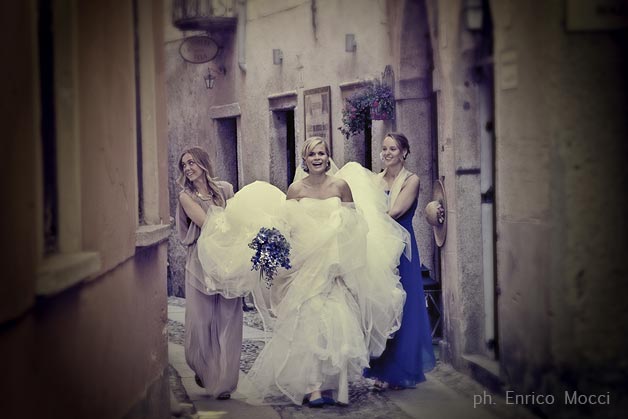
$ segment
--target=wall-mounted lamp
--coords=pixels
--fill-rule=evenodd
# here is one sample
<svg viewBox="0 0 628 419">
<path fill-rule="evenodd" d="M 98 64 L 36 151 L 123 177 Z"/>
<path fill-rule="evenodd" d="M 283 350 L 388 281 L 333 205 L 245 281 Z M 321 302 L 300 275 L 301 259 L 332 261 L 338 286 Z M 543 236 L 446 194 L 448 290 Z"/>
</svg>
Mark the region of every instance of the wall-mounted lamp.
<svg viewBox="0 0 628 419">
<path fill-rule="evenodd" d="M 279 49 L 273 49 L 273 63 L 274 65 L 278 65 L 282 64 L 283 58 L 283 54 L 281 50 Z"/>
<path fill-rule="evenodd" d="M 357 48 L 357 45 L 354 34 L 346 34 L 345 37 L 345 51 L 348 52 L 355 52 Z"/>
<path fill-rule="evenodd" d="M 211 70 L 208 70 L 207 74 L 204 77 L 205 85 L 207 89 L 213 89 L 213 86 L 214 88 L 216 78 L 215 77 L 211 72 Z"/>
<path fill-rule="evenodd" d="M 225 76 L 227 72 L 225 65 L 220 65 L 218 68 L 214 67 L 210 67 L 207 69 L 207 73 L 203 76 L 206 88 L 209 89 L 213 89 L 217 78 L 217 75 L 222 74 L 222 76 Z"/>
</svg>

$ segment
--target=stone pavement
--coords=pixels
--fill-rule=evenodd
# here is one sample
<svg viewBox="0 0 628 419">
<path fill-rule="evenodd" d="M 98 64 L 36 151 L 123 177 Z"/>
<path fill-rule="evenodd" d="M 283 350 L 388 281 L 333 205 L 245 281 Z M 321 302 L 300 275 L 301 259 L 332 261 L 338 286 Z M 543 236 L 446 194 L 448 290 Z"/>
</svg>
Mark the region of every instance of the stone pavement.
<svg viewBox="0 0 628 419">
<path fill-rule="evenodd" d="M 364 379 L 350 385 L 350 405 L 346 407 L 327 406 L 322 409 L 312 409 L 306 406 L 251 406 L 238 399 L 237 391 L 231 400 L 219 401 L 208 396 L 195 383 L 194 374 L 186 364 L 183 347 L 185 299 L 169 297 L 168 318 L 169 353 L 172 415 L 176 417 L 199 419 L 257 418 L 268 419 L 346 418 L 373 419 L 379 418 L 420 419 L 436 418 L 441 419 L 485 419 L 510 418 L 532 419 L 536 417 L 520 406 L 506 405 L 503 397 L 491 393 L 476 382 L 445 364 L 439 362 L 434 370 L 427 374 L 427 381 L 418 385 L 416 389 L 378 393 L 370 391 L 371 381 Z M 241 375 L 247 373 L 264 343 L 264 333 L 256 313 L 245 313 L 241 365 Z M 487 401 L 486 405 L 481 402 L 474 408 L 474 400 Z M 492 404 L 488 402 L 491 397 Z"/>
</svg>

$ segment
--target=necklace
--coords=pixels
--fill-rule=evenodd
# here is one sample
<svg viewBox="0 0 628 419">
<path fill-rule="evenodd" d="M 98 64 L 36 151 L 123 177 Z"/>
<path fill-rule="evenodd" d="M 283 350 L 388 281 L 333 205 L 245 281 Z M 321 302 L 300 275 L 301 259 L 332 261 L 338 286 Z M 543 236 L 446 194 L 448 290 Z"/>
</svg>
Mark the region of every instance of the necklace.
<svg viewBox="0 0 628 419">
<path fill-rule="evenodd" d="M 206 201 L 212 199 L 214 196 L 214 194 L 211 190 L 208 195 L 204 195 L 199 192 L 200 191 L 195 191 L 195 193 L 201 200 Z"/>
</svg>

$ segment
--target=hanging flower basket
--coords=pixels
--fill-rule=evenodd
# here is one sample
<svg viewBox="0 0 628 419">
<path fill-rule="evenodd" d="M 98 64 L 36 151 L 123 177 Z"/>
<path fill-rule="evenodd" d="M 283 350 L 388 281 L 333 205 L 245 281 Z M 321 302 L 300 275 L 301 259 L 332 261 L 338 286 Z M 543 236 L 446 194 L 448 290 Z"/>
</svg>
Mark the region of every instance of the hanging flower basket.
<svg viewBox="0 0 628 419">
<path fill-rule="evenodd" d="M 387 85 L 383 84 L 378 80 L 376 80 L 366 88 L 346 99 L 346 103 L 345 107 L 342 111 L 342 119 L 343 125 L 338 128 L 347 139 L 365 130 L 368 120 L 387 120 L 394 119 L 394 97 L 391 88 Z"/>
<path fill-rule="evenodd" d="M 377 111 L 378 101 L 374 101 L 372 105 L 371 106 L 371 112 L 370 112 L 372 121 L 373 120 L 388 120 L 393 118 L 386 112 L 384 111 Z"/>
</svg>

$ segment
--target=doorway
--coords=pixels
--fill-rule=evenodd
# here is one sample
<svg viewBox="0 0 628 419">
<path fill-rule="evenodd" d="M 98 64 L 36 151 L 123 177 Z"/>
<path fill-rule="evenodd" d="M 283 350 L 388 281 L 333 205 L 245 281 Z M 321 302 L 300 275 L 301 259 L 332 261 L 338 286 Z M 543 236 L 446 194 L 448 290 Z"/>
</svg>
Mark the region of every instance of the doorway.
<svg viewBox="0 0 628 419">
<path fill-rule="evenodd" d="M 372 153 L 373 147 L 372 140 L 373 142 L 372 127 L 373 123 L 371 118 L 369 118 L 365 121 L 364 140 L 364 149 L 363 166 L 371 171 L 373 169 L 372 158 Z"/>
<path fill-rule="evenodd" d="M 484 290 L 484 341 L 488 356 L 499 359 L 497 312 L 497 292 L 495 234 L 495 167 L 494 92 L 493 47 L 493 26 L 488 1 L 483 0 L 483 22 L 481 32 L 481 45 L 479 49 L 478 60 L 474 70 L 478 91 L 479 119 L 478 124 L 480 132 L 480 178 L 481 212 L 482 257 L 483 286 Z"/>
<path fill-rule="evenodd" d="M 237 144 L 237 117 L 223 118 L 214 120 L 217 125 L 216 129 L 217 137 L 216 145 L 215 172 L 215 176 L 232 184 L 235 191 L 239 190 L 238 167 L 238 156 L 239 152 Z"/>
<path fill-rule="evenodd" d="M 273 110 L 271 113 L 271 133 L 270 156 L 270 183 L 276 186 L 286 193 L 288 186 L 292 183 L 295 174 L 297 158 L 296 154 L 295 123 L 295 117 L 294 108 L 288 109 Z"/>
<path fill-rule="evenodd" d="M 351 161 L 357 162 L 364 167 L 370 170 L 373 170 L 373 143 L 373 121 L 369 118 L 365 120 L 364 130 L 361 132 L 353 135 L 344 141 L 344 155 L 345 163 Z"/>
</svg>

